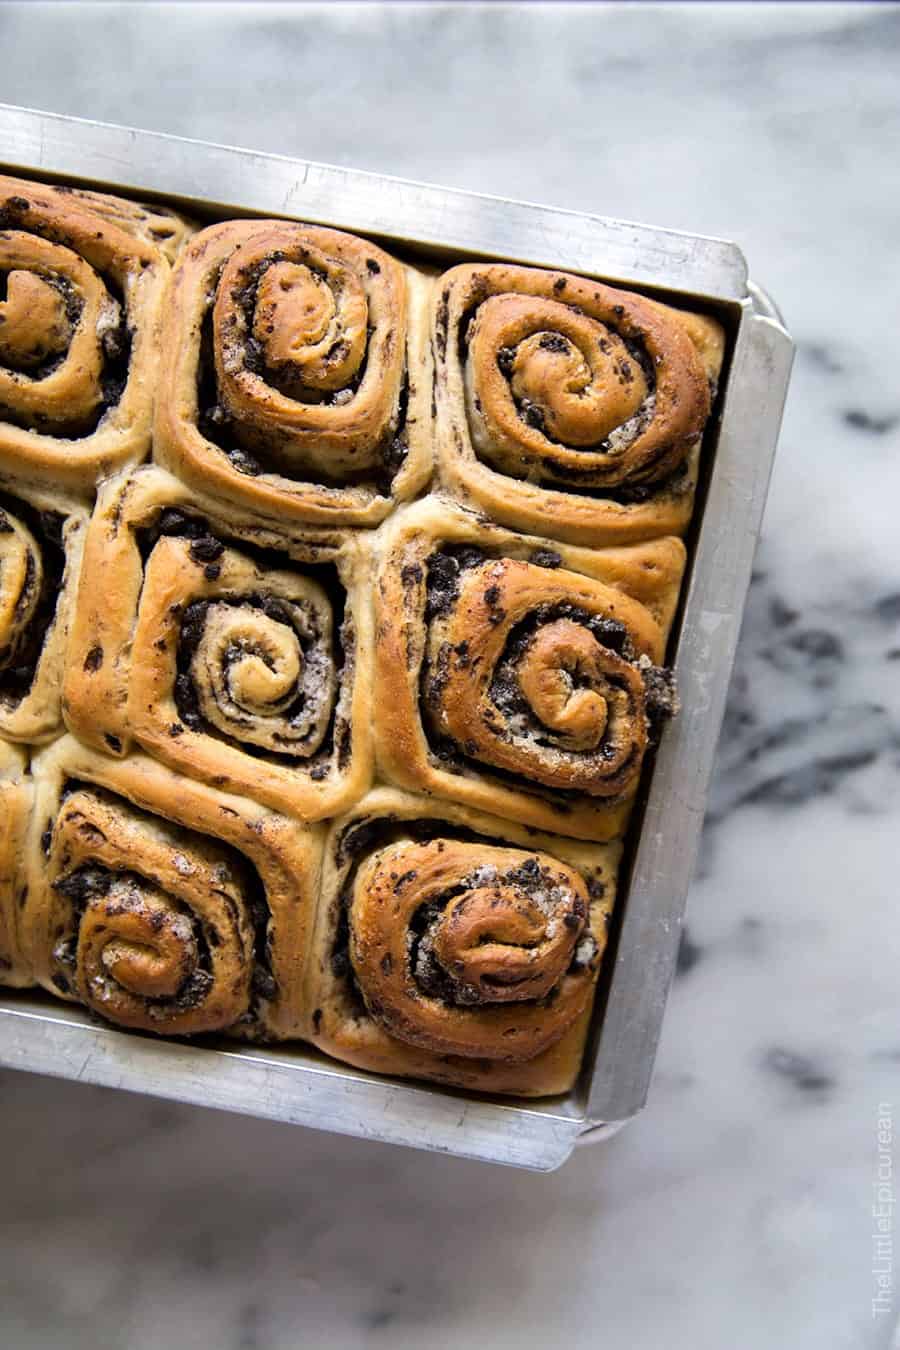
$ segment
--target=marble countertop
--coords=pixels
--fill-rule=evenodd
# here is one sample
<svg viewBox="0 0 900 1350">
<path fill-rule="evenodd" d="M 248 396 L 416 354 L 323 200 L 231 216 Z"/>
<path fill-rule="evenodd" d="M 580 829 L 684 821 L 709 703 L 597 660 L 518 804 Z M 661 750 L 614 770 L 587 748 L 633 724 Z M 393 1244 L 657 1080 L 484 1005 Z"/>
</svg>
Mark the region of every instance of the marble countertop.
<svg viewBox="0 0 900 1350">
<path fill-rule="evenodd" d="M 644 1114 L 611 1142 L 582 1150 L 553 1176 L 522 1174 L 12 1073 L 0 1075 L 0 1341 L 19 1350 L 287 1349 L 303 1345 L 420 1347 L 556 1345 L 644 1350 L 870 1350 L 891 1345 L 896 1312 L 873 1312 L 873 1186 L 877 1179 L 879 1110 L 900 1106 L 896 891 L 889 879 L 900 809 L 900 548 L 900 406 L 895 335 L 900 321 L 900 183 L 898 177 L 900 10 L 892 6 L 371 6 L 24 5 L 0 7 L 4 100 L 736 238 L 780 304 L 798 343 L 797 363 L 720 753 L 713 801 L 650 1102 Z"/>
</svg>

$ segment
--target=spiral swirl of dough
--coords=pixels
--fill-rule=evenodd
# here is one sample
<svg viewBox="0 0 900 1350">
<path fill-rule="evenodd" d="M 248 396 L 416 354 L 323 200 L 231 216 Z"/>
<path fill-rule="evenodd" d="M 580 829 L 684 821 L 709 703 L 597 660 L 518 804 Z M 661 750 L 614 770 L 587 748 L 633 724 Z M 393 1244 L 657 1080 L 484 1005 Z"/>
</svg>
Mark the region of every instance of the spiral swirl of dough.
<svg viewBox="0 0 900 1350">
<path fill-rule="evenodd" d="M 574 790 L 596 797 L 613 797 L 635 786 L 649 740 L 644 676 L 658 650 L 658 635 L 644 608 L 607 586 L 561 569 L 551 571 L 519 560 L 501 559 L 466 567 L 460 572 L 451 605 L 430 621 L 428 644 L 430 673 L 425 682 L 425 705 L 432 728 L 470 757 L 550 788 Z"/>
<path fill-rule="evenodd" d="M 211 308 L 212 407 L 198 409 L 194 417 L 224 445 L 236 445 L 248 453 L 231 457 L 247 478 L 267 471 L 327 483 L 353 482 L 383 466 L 385 448 L 398 425 L 405 358 L 406 318 L 406 278 L 398 263 L 367 242 L 336 231 L 279 221 L 227 222 L 201 232 L 186 249 L 178 268 L 170 322 L 173 332 L 173 357 L 183 363 L 174 333 L 183 313 L 196 311 L 201 329 Z M 200 453 L 184 407 L 175 399 L 166 374 L 159 417 L 160 436 L 179 453 L 188 448 Z M 202 358 L 201 348 L 195 348 L 194 363 Z"/>
<path fill-rule="evenodd" d="M 526 289 L 490 295 L 476 309 L 469 325 L 465 378 L 472 439 L 482 457 L 505 472 L 521 478 L 609 489 L 657 481 L 673 471 L 697 442 L 709 412 L 709 391 L 702 365 L 684 328 L 652 301 L 600 285 L 574 282 L 560 290 L 552 274 L 523 272 L 510 285 L 525 284 Z M 568 303 L 565 289 L 578 288 Z"/>
<path fill-rule="evenodd" d="M 80 788 L 67 796 L 53 825 L 49 844 L 57 918 L 53 957 L 57 983 L 104 1018 L 119 1025 L 167 1034 L 188 1035 L 230 1027 L 249 1009 L 254 946 L 249 900 L 244 880 L 225 855 L 200 836 L 169 830 L 158 821 L 151 823 L 122 798 Z"/>
<path fill-rule="evenodd" d="M 277 753 L 314 754 L 324 739 L 335 702 L 337 681 L 331 645 L 332 625 L 328 599 L 316 584 L 303 577 L 293 577 L 291 598 L 228 595 L 190 606 L 182 632 L 192 646 L 187 675 L 179 678 L 179 693 L 183 698 L 190 685 L 189 725 L 201 721 L 234 740 Z"/>
<path fill-rule="evenodd" d="M 404 841 L 386 846 L 365 860 L 356 874 L 349 910 L 350 956 L 354 974 L 370 1015 L 398 1040 L 433 1052 L 516 1063 L 528 1060 L 558 1040 L 587 1005 L 600 953 L 588 929 L 589 899 L 583 879 L 573 868 L 544 854 L 441 838 L 422 844 Z"/>
<path fill-rule="evenodd" d="M 98 481 L 126 464 L 137 463 L 149 450 L 151 413 L 158 358 L 158 325 L 169 269 L 164 258 L 138 226 L 132 204 L 0 176 L 0 470 L 6 479 L 91 496 Z"/>
<path fill-rule="evenodd" d="M 103 375 L 108 354 L 121 342 L 122 307 L 107 288 L 102 276 L 70 248 L 37 236 L 13 230 L 0 234 L 0 274 L 5 274 L 5 298 L 0 301 L 0 404 L 24 426 L 34 429 L 52 428 L 64 435 L 89 429 L 104 401 Z"/>
<path fill-rule="evenodd" d="M 710 409 L 709 382 L 690 335 L 672 312 L 646 298 L 579 278 L 499 265 L 460 282 L 464 293 L 455 299 L 455 309 L 463 308 L 464 375 L 470 432 L 479 455 L 501 471 L 521 479 L 609 490 L 659 481 L 680 465 L 699 438 Z"/>
</svg>

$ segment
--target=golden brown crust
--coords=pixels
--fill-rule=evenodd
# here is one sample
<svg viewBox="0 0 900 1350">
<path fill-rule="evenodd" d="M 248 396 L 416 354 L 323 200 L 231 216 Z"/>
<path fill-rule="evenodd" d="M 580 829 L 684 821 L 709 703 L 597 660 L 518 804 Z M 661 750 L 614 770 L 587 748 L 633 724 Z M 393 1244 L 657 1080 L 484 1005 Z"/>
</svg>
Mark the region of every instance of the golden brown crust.
<svg viewBox="0 0 900 1350">
<path fill-rule="evenodd" d="M 456 496 L 512 527 L 587 546 L 627 543 L 684 531 L 691 514 L 699 445 L 723 355 L 724 334 L 716 321 L 671 309 L 645 297 L 568 274 L 498 263 L 454 267 L 436 282 L 432 329 L 436 364 L 436 438 L 441 482 Z"/>
<path fill-rule="evenodd" d="M 78 195 L 0 175 L 0 266 L 8 275 L 6 299 L 0 305 L 0 407 L 0 477 L 8 482 L 38 484 L 87 496 L 99 480 L 124 465 L 140 462 L 149 449 L 161 306 L 169 269 L 161 253 L 138 235 L 113 223 L 109 213 L 99 215 Z"/>
<path fill-rule="evenodd" d="M 670 538 L 630 547 L 589 551 L 513 534 L 438 498 L 431 498 L 401 511 L 379 532 L 376 595 L 376 754 L 382 774 L 403 787 L 426 791 L 544 829 L 582 839 L 610 839 L 623 833 L 647 744 L 647 683 L 661 691 L 660 665 L 677 600 L 685 556 L 681 541 Z"/>
<path fill-rule="evenodd" d="M 20 929 L 20 902 L 26 883 L 24 864 L 25 844 L 32 803 L 32 784 L 27 772 L 25 756 L 21 750 L 0 741 L 0 985 L 19 987 L 34 984 L 30 966 L 22 944 Z"/>
<path fill-rule="evenodd" d="M 191 240 L 175 270 L 165 326 L 154 452 L 159 462 L 199 489 L 286 525 L 372 525 L 385 517 L 394 502 L 415 495 L 430 475 L 429 394 L 430 372 L 426 311 L 430 287 L 423 274 L 404 267 L 373 244 L 337 231 L 282 221 L 230 221 L 207 228 Z M 212 347 L 212 366 L 203 355 L 204 341 Z"/>
<path fill-rule="evenodd" d="M 18 495 L 4 494 L 0 498 L 0 734 L 11 740 L 36 744 L 51 738 L 62 730 L 61 693 L 69 629 L 79 577 L 87 513 L 84 508 L 53 493 L 21 487 Z"/>
<path fill-rule="evenodd" d="M 321 833 L 247 801 L 187 780 L 138 753 L 119 763 L 65 736 L 34 759 L 35 804 L 27 849 L 28 897 L 22 913 L 23 939 L 36 979 L 55 995 L 81 1002 L 109 1021 L 162 1034 L 185 1035 L 220 1029 L 242 1036 L 282 1039 L 298 1036 L 302 1026 L 302 984 L 320 865 Z"/>
<path fill-rule="evenodd" d="M 174 263 L 187 242 L 196 230 L 194 224 L 167 206 L 156 203 L 139 202 L 94 190 L 56 186 L 47 188 L 50 192 L 70 202 L 74 199 L 104 219 L 155 249 L 164 256 L 169 263 Z"/>
<path fill-rule="evenodd" d="M 509 1095 L 544 1096 L 569 1090 L 578 1072 L 613 899 L 620 845 L 588 845 L 541 834 L 468 808 L 378 787 L 331 828 L 325 850 L 319 908 L 308 975 L 309 1037 L 328 1054 L 365 1069 Z"/>
<path fill-rule="evenodd" d="M 89 745 L 122 756 L 135 743 L 177 771 L 301 819 L 318 820 L 348 807 L 371 783 L 372 631 L 366 537 L 335 533 L 288 539 L 243 513 L 214 505 L 158 468 L 148 466 L 103 486 L 88 532 L 65 686 L 67 726 Z"/>
</svg>

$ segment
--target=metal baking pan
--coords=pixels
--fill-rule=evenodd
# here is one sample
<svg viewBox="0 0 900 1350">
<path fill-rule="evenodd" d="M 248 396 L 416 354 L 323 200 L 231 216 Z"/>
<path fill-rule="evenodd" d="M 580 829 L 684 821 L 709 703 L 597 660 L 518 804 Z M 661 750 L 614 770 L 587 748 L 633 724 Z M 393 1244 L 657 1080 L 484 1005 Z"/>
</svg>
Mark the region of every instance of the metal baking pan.
<svg viewBox="0 0 900 1350">
<path fill-rule="evenodd" d="M 564 1100 L 520 1103 L 375 1077 L 335 1063 L 305 1046 L 200 1048 L 117 1031 L 41 994 L 0 990 L 0 1064 L 323 1129 L 538 1170 L 553 1170 L 580 1141 L 609 1135 L 643 1108 L 680 939 L 680 930 L 794 351 L 774 305 L 749 279 L 743 253 L 730 242 L 478 195 L 370 174 L 0 105 L 0 162 L 9 172 L 170 201 L 200 220 L 243 214 L 287 216 L 342 227 L 444 265 L 473 258 L 500 258 L 594 275 L 716 314 L 728 327 L 729 346 L 721 391 L 704 452 L 704 470 L 689 542 L 690 570 L 671 646 L 683 711 L 667 728 L 646 780 L 619 895 L 616 920 L 596 1002 L 593 1031 L 579 1083 Z"/>
</svg>

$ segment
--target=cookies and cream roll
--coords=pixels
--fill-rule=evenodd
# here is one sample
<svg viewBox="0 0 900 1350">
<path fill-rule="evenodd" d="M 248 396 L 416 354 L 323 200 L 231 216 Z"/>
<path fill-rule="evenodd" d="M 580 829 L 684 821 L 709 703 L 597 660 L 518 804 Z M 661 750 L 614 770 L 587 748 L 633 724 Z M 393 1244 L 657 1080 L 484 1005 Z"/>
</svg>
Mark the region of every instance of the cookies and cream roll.
<svg viewBox="0 0 900 1350">
<path fill-rule="evenodd" d="M 251 802 L 198 784 L 137 753 L 121 761 L 94 752 L 65 736 L 34 757 L 35 802 L 27 849 L 28 895 L 21 913 L 23 939 L 36 979 L 51 992 L 79 1003 L 116 1025 L 177 1037 L 221 1030 L 255 1039 L 295 1037 L 302 1024 L 302 984 L 320 864 L 321 834 Z"/>
<path fill-rule="evenodd" d="M 341 532 L 289 538 L 236 510 L 223 510 L 156 467 L 148 466 L 103 486 L 88 530 L 65 684 L 67 725 L 88 745 L 119 756 L 138 745 L 180 773 L 302 819 L 317 820 L 346 809 L 371 783 L 372 627 L 367 537 Z"/>
<path fill-rule="evenodd" d="M 63 197 L 67 196 L 81 203 L 106 220 L 158 250 L 169 263 L 174 263 L 196 228 L 194 224 L 170 208 L 161 204 L 136 201 L 93 190 L 56 185 L 48 190 Z"/>
<path fill-rule="evenodd" d="M 324 855 L 321 897 L 307 981 L 311 1039 L 329 1054 L 362 1068 L 494 1092 L 538 1096 L 567 1091 L 578 1072 L 614 896 L 619 844 L 587 845 L 532 831 L 475 810 L 379 787 L 331 827 Z"/>
<path fill-rule="evenodd" d="M 149 452 L 161 309 L 170 267 L 160 251 L 127 221 L 116 222 L 108 206 L 98 215 L 89 197 L 0 175 L 0 479 L 89 496 L 97 482 L 124 465 L 138 462 Z"/>
<path fill-rule="evenodd" d="M 432 334 L 435 355 L 436 433 L 440 479 L 454 495 L 509 526 L 589 547 L 625 543 L 684 531 L 691 515 L 701 437 L 709 415 L 724 351 L 724 333 L 716 320 L 666 307 L 646 297 L 569 274 L 503 263 L 456 266 L 436 282 Z"/>
<path fill-rule="evenodd" d="M 0 735 L 16 741 L 40 743 L 59 733 L 62 725 L 61 690 L 69 627 L 79 575 L 87 513 L 76 501 L 66 502 L 58 493 L 20 487 L 18 496 L 0 491 Z"/>
<path fill-rule="evenodd" d="M 430 792 L 541 828 L 583 839 L 608 839 L 622 834 L 646 754 L 675 701 L 671 680 L 662 664 L 685 560 L 682 542 L 672 537 L 626 547 L 589 551 L 511 533 L 453 505 L 432 497 L 401 512 L 379 534 L 376 597 L 376 746 L 381 772 L 398 785 Z"/>
<path fill-rule="evenodd" d="M 0 740 L 0 985 L 19 987 L 34 984 L 31 969 L 21 938 L 21 905 L 27 897 L 27 878 L 24 863 L 27 832 L 32 802 L 32 785 L 28 774 L 25 753 L 19 748 Z"/>
<path fill-rule="evenodd" d="M 428 280 L 367 241 L 335 230 L 284 221 L 224 221 L 199 232 L 185 249 L 176 268 L 166 319 L 154 449 L 155 459 L 194 487 L 285 524 L 372 525 L 421 488 L 430 474 L 430 356 L 427 337 Z"/>
</svg>

